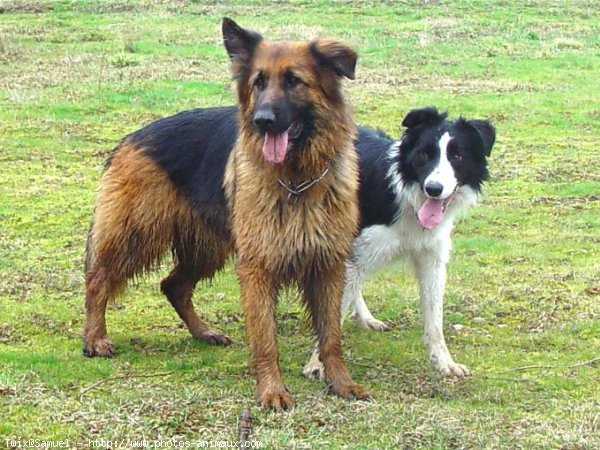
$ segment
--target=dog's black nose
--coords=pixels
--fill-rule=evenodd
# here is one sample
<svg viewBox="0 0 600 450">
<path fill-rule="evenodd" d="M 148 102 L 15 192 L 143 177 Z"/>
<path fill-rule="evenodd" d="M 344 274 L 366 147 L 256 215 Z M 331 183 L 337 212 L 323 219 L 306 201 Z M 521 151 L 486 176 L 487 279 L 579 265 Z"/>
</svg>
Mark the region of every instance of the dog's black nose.
<svg viewBox="0 0 600 450">
<path fill-rule="evenodd" d="M 276 119 L 275 113 L 270 109 L 261 109 L 256 112 L 253 119 L 254 125 L 262 131 L 268 130 L 273 127 L 274 123 L 275 123 Z"/>
<path fill-rule="evenodd" d="M 440 196 L 443 191 L 443 186 L 441 183 L 435 182 L 431 182 L 426 185 L 425 188 L 426 193 L 431 197 L 436 197 Z"/>
</svg>

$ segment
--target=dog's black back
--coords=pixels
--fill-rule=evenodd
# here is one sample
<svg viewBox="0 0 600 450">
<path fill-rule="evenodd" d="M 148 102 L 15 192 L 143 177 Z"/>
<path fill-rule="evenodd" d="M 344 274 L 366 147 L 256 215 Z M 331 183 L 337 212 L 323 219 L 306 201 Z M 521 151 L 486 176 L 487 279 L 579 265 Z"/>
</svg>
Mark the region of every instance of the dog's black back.
<svg viewBox="0 0 600 450">
<path fill-rule="evenodd" d="M 164 170 L 175 185 L 179 188 L 194 207 L 204 209 L 208 207 L 225 206 L 225 197 L 222 187 L 226 163 L 237 137 L 236 106 L 189 110 L 158 120 L 128 136 L 126 140 L 140 148 Z"/>
</svg>

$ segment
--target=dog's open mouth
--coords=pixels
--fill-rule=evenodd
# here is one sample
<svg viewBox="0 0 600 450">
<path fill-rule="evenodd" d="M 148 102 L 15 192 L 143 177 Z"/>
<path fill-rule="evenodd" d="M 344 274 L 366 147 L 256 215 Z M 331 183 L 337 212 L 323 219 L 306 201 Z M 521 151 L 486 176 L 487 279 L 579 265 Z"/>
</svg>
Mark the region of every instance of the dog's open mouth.
<svg viewBox="0 0 600 450">
<path fill-rule="evenodd" d="M 266 161 L 275 164 L 281 164 L 285 159 L 289 145 L 289 141 L 297 138 L 300 136 L 302 129 L 302 124 L 298 121 L 294 121 L 287 130 L 282 133 L 276 134 L 268 132 L 265 133 L 263 148 L 263 155 Z"/>
<path fill-rule="evenodd" d="M 437 227 L 443 220 L 445 211 L 453 196 L 453 194 L 444 199 L 427 198 L 424 204 L 419 210 L 417 214 L 419 222 L 423 228 L 431 230 Z"/>
</svg>

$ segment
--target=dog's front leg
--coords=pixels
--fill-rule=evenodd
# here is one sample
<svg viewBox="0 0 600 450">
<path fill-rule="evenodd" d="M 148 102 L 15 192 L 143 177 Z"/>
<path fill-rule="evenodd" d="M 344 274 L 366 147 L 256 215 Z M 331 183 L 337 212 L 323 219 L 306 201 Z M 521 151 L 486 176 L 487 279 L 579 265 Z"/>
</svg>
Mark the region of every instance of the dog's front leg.
<svg viewBox="0 0 600 450">
<path fill-rule="evenodd" d="M 319 356 L 323 365 L 325 378 L 332 392 L 341 397 L 346 398 L 369 399 L 370 395 L 366 389 L 353 381 L 347 369 L 342 352 L 341 341 L 341 304 L 344 286 L 344 265 L 341 261 L 336 268 L 325 270 L 320 270 L 316 273 L 309 274 L 304 281 L 304 300 L 310 310 L 312 321 L 317 337 Z"/>
<path fill-rule="evenodd" d="M 246 329 L 252 357 L 252 363 L 257 379 L 257 392 L 259 401 L 262 407 L 268 408 L 278 411 L 289 409 L 294 406 L 294 401 L 283 384 L 280 372 L 278 351 L 277 347 L 275 314 L 276 298 L 279 286 L 274 277 L 263 268 L 238 261 L 237 270 L 241 291 L 241 297 L 246 323 Z"/>
<path fill-rule="evenodd" d="M 429 359 L 434 368 L 447 377 L 464 377 L 469 375 L 468 367 L 454 362 L 447 348 L 443 331 L 443 300 L 446 278 L 446 262 L 437 254 L 421 253 L 414 256 L 415 269 L 420 289 L 420 302 L 424 320 L 424 342 L 427 348 Z"/>
<path fill-rule="evenodd" d="M 356 307 L 358 297 L 362 302 L 367 313 L 370 315 L 370 312 L 365 304 L 360 291 L 361 287 L 361 280 L 354 264 L 346 262 L 346 273 L 345 277 L 346 281 L 341 308 L 340 323 L 341 327 L 350 307 Z M 310 379 L 316 379 L 325 380 L 325 371 L 319 353 L 319 342 L 317 338 L 313 346 L 313 351 L 309 360 L 304 367 L 302 372 L 304 376 Z M 357 319 L 363 328 L 367 328 L 363 323 L 361 314 Z M 370 316 L 375 322 L 377 320 Z M 386 325 L 381 322 L 384 327 Z"/>
</svg>

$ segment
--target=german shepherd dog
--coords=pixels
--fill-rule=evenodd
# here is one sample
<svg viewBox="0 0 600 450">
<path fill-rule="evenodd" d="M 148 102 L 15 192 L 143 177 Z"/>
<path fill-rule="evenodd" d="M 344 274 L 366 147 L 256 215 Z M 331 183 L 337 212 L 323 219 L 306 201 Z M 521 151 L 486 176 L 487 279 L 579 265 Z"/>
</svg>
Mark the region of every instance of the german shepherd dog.
<svg viewBox="0 0 600 450">
<path fill-rule="evenodd" d="M 162 282 L 160 288 L 194 337 L 210 344 L 227 345 L 230 340 L 203 321 L 194 310 L 191 299 L 197 281 L 214 276 L 234 251 L 248 338 L 257 379 L 258 398 L 262 406 L 278 410 L 290 408 L 295 403 L 284 386 L 279 369 L 274 310 L 279 289 L 285 284 L 298 285 L 317 336 L 318 346 L 330 391 L 344 398 L 369 399 L 369 392 L 353 381 L 345 365 L 341 347 L 340 310 L 344 286 L 345 263 L 358 228 L 358 159 L 352 143 L 357 131 L 340 88 L 342 77 L 353 79 L 357 54 L 343 43 L 323 38 L 308 42 L 271 42 L 225 18 L 222 26 L 224 43 L 230 58 L 239 101 L 237 135 L 220 116 L 218 110 L 197 110 L 193 117 L 184 113 L 156 122 L 124 138 L 108 160 L 102 179 L 87 246 L 86 267 L 86 315 L 84 355 L 113 357 L 115 350 L 107 335 L 105 316 L 106 303 L 124 289 L 128 280 L 153 268 L 170 246 L 175 267 Z"/>
</svg>

